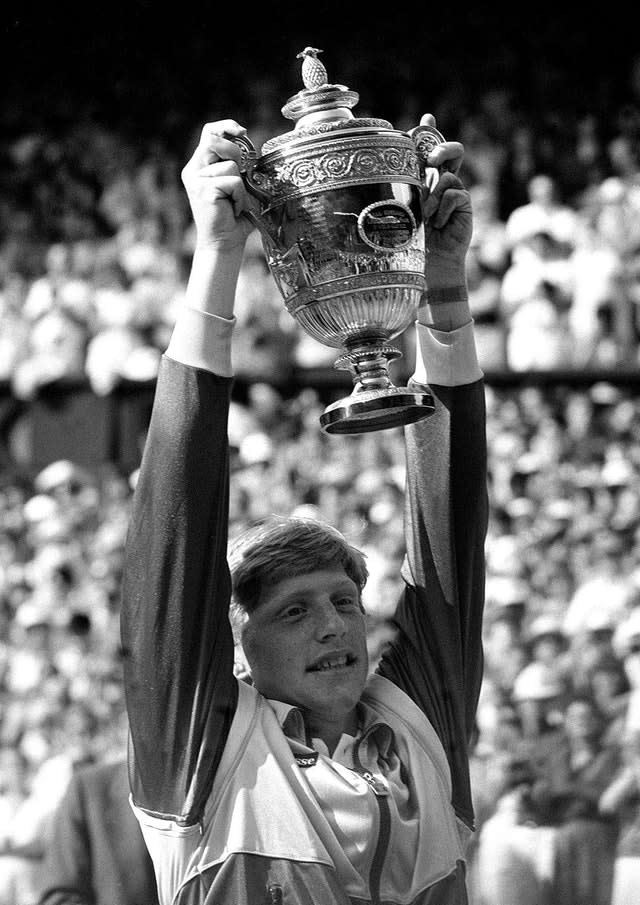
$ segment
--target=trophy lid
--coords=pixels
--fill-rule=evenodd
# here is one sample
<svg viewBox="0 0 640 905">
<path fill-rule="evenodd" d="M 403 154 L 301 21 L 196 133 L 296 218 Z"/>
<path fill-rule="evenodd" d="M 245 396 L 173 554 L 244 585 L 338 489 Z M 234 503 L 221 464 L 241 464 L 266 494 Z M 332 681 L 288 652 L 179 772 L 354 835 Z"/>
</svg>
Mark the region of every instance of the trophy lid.
<svg viewBox="0 0 640 905">
<path fill-rule="evenodd" d="M 344 85 L 329 83 L 326 69 L 317 56 L 323 50 L 307 46 L 296 58 L 302 59 L 302 78 L 305 87 L 289 99 L 282 108 L 283 115 L 296 123 L 294 130 L 266 141 L 261 152 L 266 153 L 292 140 L 340 128 L 374 127 L 392 130 L 392 125 L 384 119 L 356 119 L 350 110 L 359 102 L 359 94 Z"/>
<path fill-rule="evenodd" d="M 328 83 L 327 70 L 317 56 L 322 50 L 307 46 L 296 58 L 302 59 L 302 78 L 305 87 L 287 101 L 282 110 L 283 115 L 297 123 L 306 116 L 322 111 L 339 111 L 343 114 L 340 118 L 349 118 L 353 116 L 349 110 L 358 103 L 359 94 L 343 85 Z"/>
</svg>

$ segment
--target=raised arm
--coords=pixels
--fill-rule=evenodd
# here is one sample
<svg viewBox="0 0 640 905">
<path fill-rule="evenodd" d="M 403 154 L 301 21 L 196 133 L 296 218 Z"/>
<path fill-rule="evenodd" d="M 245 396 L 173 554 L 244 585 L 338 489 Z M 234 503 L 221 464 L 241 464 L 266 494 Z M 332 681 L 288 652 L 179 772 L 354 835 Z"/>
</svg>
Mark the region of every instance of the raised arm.
<svg viewBox="0 0 640 905">
<path fill-rule="evenodd" d="M 380 671 L 406 691 L 425 713 L 440 736 L 452 770 L 454 805 L 459 816 L 471 825 L 473 817 L 469 787 L 467 743 L 473 727 L 482 674 L 481 625 L 484 596 L 484 544 L 487 522 L 485 410 L 482 376 L 475 353 L 472 320 L 467 298 L 465 263 L 472 227 L 470 198 L 456 174 L 460 159 L 460 146 L 450 143 L 435 150 L 430 162 L 436 166 L 449 165 L 423 203 L 427 226 L 427 295 L 419 311 L 417 329 L 418 342 L 414 380 L 431 386 L 437 409 L 432 417 L 405 429 L 407 474 L 405 525 L 407 555 L 403 571 L 405 589 L 396 613 L 397 636 L 381 663 Z"/>
<path fill-rule="evenodd" d="M 226 121 L 205 126 L 199 146 L 182 173 L 198 235 L 186 297 L 160 370 L 152 414 L 135 494 L 127 545 L 121 619 L 127 705 L 131 730 L 130 777 L 134 803 L 153 814 L 171 817 L 186 825 L 198 822 L 223 748 L 235 707 L 236 684 L 233 675 L 233 645 L 228 619 L 230 583 L 226 559 L 228 526 L 228 457 L 227 418 L 231 387 L 230 337 L 233 326 L 233 304 L 246 236 L 251 228 L 241 215 L 247 197 L 236 165 L 237 147 L 222 134 L 234 136 L 245 132 L 236 122 Z"/>
</svg>

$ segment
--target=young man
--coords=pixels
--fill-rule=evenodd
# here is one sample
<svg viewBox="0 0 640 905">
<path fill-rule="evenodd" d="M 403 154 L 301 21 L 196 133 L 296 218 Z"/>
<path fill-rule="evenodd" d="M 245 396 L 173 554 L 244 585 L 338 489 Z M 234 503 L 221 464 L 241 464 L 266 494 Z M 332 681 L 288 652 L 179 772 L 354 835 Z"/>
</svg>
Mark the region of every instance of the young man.
<svg viewBox="0 0 640 905">
<path fill-rule="evenodd" d="M 131 740 L 131 797 L 155 866 L 161 903 L 335 905 L 465 903 L 464 844 L 473 824 L 467 750 L 481 678 L 481 622 L 484 588 L 483 553 L 487 513 L 483 386 L 474 348 L 464 269 L 472 225 L 469 197 L 456 175 L 463 148 L 453 141 L 437 147 L 428 162 L 444 172 L 423 203 L 428 247 L 428 296 L 419 312 L 416 382 L 429 384 L 437 400 L 435 415 L 406 429 L 407 476 L 405 588 L 396 613 L 396 634 L 373 677 L 368 672 L 365 624 L 359 597 L 367 575 L 363 557 L 330 527 L 303 520 L 272 519 L 254 529 L 228 552 L 228 448 L 226 425 L 232 374 L 230 356 L 234 293 L 249 226 L 242 213 L 247 203 L 233 140 L 245 130 L 232 120 L 205 125 L 200 144 L 182 173 L 198 233 L 187 297 L 164 359 L 135 498 L 125 572 L 122 627 Z M 234 678 L 234 632 L 242 647 L 251 682 Z"/>
</svg>

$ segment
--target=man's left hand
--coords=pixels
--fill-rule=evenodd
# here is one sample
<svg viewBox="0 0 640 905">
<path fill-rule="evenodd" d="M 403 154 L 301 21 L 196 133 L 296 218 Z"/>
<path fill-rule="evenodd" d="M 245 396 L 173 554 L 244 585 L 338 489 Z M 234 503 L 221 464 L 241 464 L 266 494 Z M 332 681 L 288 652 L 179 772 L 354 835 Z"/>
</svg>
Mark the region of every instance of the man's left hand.
<svg viewBox="0 0 640 905">
<path fill-rule="evenodd" d="M 458 175 L 464 156 L 464 148 L 460 142 L 444 142 L 433 149 L 427 161 L 429 168 L 422 196 L 422 208 L 425 227 L 425 242 L 427 254 L 426 266 L 427 284 L 429 288 L 452 287 L 465 283 L 465 262 L 472 236 L 473 224 L 471 198 Z M 434 117 L 427 113 L 421 120 L 421 125 L 435 125 Z"/>
</svg>

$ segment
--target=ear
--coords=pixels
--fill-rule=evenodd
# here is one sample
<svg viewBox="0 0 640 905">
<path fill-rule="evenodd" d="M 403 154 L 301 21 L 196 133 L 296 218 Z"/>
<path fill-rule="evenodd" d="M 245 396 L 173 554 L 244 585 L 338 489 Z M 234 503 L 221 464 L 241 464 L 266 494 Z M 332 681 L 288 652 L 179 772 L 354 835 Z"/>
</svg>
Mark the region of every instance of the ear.
<svg viewBox="0 0 640 905">
<path fill-rule="evenodd" d="M 252 685 L 251 671 L 241 643 L 239 642 L 234 645 L 234 676 L 239 679 Z"/>
</svg>

